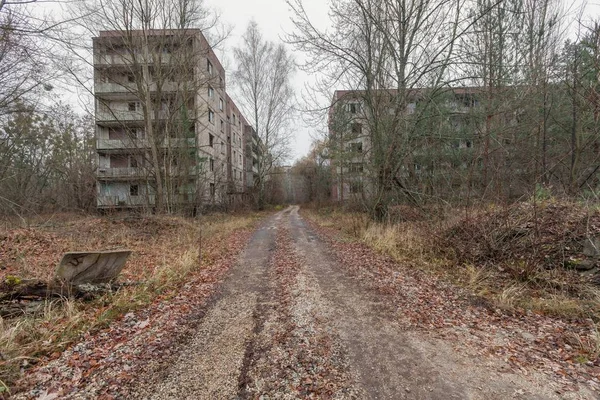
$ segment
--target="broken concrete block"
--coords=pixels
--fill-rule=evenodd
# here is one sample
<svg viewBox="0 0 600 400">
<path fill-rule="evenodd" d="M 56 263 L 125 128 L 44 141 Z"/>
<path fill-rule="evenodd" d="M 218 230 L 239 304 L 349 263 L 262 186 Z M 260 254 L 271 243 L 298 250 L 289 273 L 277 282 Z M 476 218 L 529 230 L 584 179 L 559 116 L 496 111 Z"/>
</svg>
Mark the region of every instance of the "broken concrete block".
<svg viewBox="0 0 600 400">
<path fill-rule="evenodd" d="M 71 252 L 64 255 L 55 273 L 55 278 L 60 281 L 72 285 L 77 285 L 87 283 L 95 284 L 100 283 L 108 283 L 112 281 L 119 275 L 123 268 L 127 259 L 132 252 L 129 250 L 121 250 L 119 251 L 87 252 Z"/>
</svg>

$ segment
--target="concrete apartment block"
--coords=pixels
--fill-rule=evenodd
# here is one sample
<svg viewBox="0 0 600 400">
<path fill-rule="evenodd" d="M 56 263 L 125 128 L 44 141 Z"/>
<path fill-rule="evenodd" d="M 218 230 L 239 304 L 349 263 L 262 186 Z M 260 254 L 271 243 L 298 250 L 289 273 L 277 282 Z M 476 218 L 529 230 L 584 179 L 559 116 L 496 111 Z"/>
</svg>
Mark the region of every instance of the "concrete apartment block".
<svg viewBox="0 0 600 400">
<path fill-rule="evenodd" d="M 93 39 L 95 111 L 98 164 L 97 185 L 98 189 L 97 206 L 103 208 L 155 207 L 159 193 L 169 209 L 197 207 L 230 202 L 239 199 L 243 201 L 246 188 L 244 163 L 245 133 L 249 128 L 246 120 L 227 92 L 225 70 L 200 30 L 153 30 L 149 31 L 102 31 Z"/>
</svg>

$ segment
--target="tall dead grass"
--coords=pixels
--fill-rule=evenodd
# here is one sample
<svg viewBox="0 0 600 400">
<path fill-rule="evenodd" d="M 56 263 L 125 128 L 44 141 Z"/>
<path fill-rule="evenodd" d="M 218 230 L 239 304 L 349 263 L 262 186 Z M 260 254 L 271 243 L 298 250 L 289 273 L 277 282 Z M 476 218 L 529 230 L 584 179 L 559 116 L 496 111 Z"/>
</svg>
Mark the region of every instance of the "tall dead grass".
<svg viewBox="0 0 600 400">
<path fill-rule="evenodd" d="M 446 231 L 459 223 L 459 217 L 454 217 L 443 220 L 429 221 L 423 220 L 385 224 L 375 223 L 369 220 L 366 214 L 333 209 L 324 214 L 313 210 L 304 211 L 313 219 L 323 226 L 336 229 L 357 240 L 361 241 L 378 252 L 390 256 L 401 264 L 420 269 L 452 282 L 468 290 L 474 295 L 482 297 L 495 307 L 506 310 L 520 309 L 533 311 L 564 318 L 592 318 L 600 321 L 600 287 L 589 283 L 576 272 L 559 268 L 553 269 L 540 268 L 532 264 L 517 260 L 501 265 L 485 265 L 459 260 L 451 248 L 441 249 L 438 238 L 441 232 Z M 456 215 L 461 213 L 448 213 Z"/>
<path fill-rule="evenodd" d="M 37 238 L 50 237 L 48 241 L 34 241 L 27 246 L 45 246 L 44 252 L 33 251 L 25 252 L 13 262 L 18 266 L 12 272 L 24 278 L 49 278 L 62 252 L 77 249 L 96 250 L 128 248 L 134 251 L 119 279 L 138 283 L 88 303 L 68 299 L 46 300 L 37 313 L 9 319 L 0 318 L 0 393 L 7 392 L 10 385 L 19 375 L 21 369 L 36 362 L 39 357 L 59 352 L 79 337 L 82 333 L 107 326 L 115 319 L 128 312 L 148 305 L 158 296 L 176 292 L 186 281 L 189 276 L 202 269 L 228 252 L 226 238 L 234 232 L 250 228 L 259 218 L 261 214 L 245 214 L 235 215 L 215 214 L 196 219 L 188 219 L 177 217 L 150 217 L 123 219 L 89 217 L 68 219 L 58 222 L 28 228 L 29 233 Z M 27 240 L 27 232 L 23 232 L 22 240 Z"/>
</svg>

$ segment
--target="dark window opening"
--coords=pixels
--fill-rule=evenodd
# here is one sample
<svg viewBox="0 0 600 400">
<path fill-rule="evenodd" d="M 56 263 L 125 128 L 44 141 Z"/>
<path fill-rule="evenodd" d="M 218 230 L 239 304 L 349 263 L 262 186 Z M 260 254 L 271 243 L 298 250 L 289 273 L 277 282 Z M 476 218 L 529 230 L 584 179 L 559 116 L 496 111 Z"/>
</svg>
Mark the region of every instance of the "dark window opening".
<svg viewBox="0 0 600 400">
<path fill-rule="evenodd" d="M 137 185 L 130 185 L 130 196 L 138 196 L 139 194 L 139 185 L 135 184 Z"/>
<path fill-rule="evenodd" d="M 357 142 L 359 143 L 350 143 L 350 148 L 351 152 L 358 153 L 362 153 L 363 151 L 363 143 L 361 142 Z"/>
<path fill-rule="evenodd" d="M 210 147 L 214 147 L 214 136 L 211 134 L 209 134 L 209 145 Z"/>
<path fill-rule="evenodd" d="M 362 191 L 362 182 L 358 182 L 351 182 L 350 185 L 350 193 L 356 194 L 357 193 L 361 193 Z"/>
</svg>

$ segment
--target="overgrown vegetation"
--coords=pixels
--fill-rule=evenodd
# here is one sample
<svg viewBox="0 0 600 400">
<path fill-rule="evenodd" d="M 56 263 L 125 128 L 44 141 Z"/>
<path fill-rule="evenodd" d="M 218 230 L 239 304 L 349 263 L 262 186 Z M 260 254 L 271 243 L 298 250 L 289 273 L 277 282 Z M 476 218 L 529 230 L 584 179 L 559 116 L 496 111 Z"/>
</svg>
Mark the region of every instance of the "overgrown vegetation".
<svg viewBox="0 0 600 400">
<path fill-rule="evenodd" d="M 10 319 L 0 319 L 0 381 L 0 387 L 9 387 L 19 375 L 20 369 L 36 363 L 40 357 L 57 357 L 64 348 L 85 333 L 101 329 L 128 312 L 146 306 L 155 300 L 171 298 L 193 274 L 197 274 L 227 254 L 226 238 L 235 232 L 251 227 L 257 216 L 252 214 L 236 215 L 215 214 L 198 219 L 187 219 L 179 217 L 100 217 L 69 215 L 52 216 L 29 221 L 29 226 L 2 230 L 0 234 L 0 280 L 4 281 L 12 277 L 49 279 L 62 253 L 67 251 L 127 248 L 134 250 L 119 280 L 132 283 L 116 292 L 86 303 L 70 299 L 46 301 L 36 314 Z"/>
<path fill-rule="evenodd" d="M 309 215 L 323 225 L 333 227 L 402 263 L 445 278 L 467 289 L 486 304 L 508 311 L 532 311 L 563 318 L 590 318 L 600 322 L 600 292 L 597 256 L 584 254 L 585 242 L 600 236 L 600 211 L 595 207 L 579 203 L 551 200 L 544 202 L 527 202 L 505 207 L 489 207 L 467 213 L 459 209 L 447 209 L 443 216 L 425 218 L 420 210 L 404 210 L 409 219 L 384 223 L 374 223 L 366 213 L 330 209 L 312 210 Z M 585 262 L 585 270 L 579 267 Z"/>
</svg>

